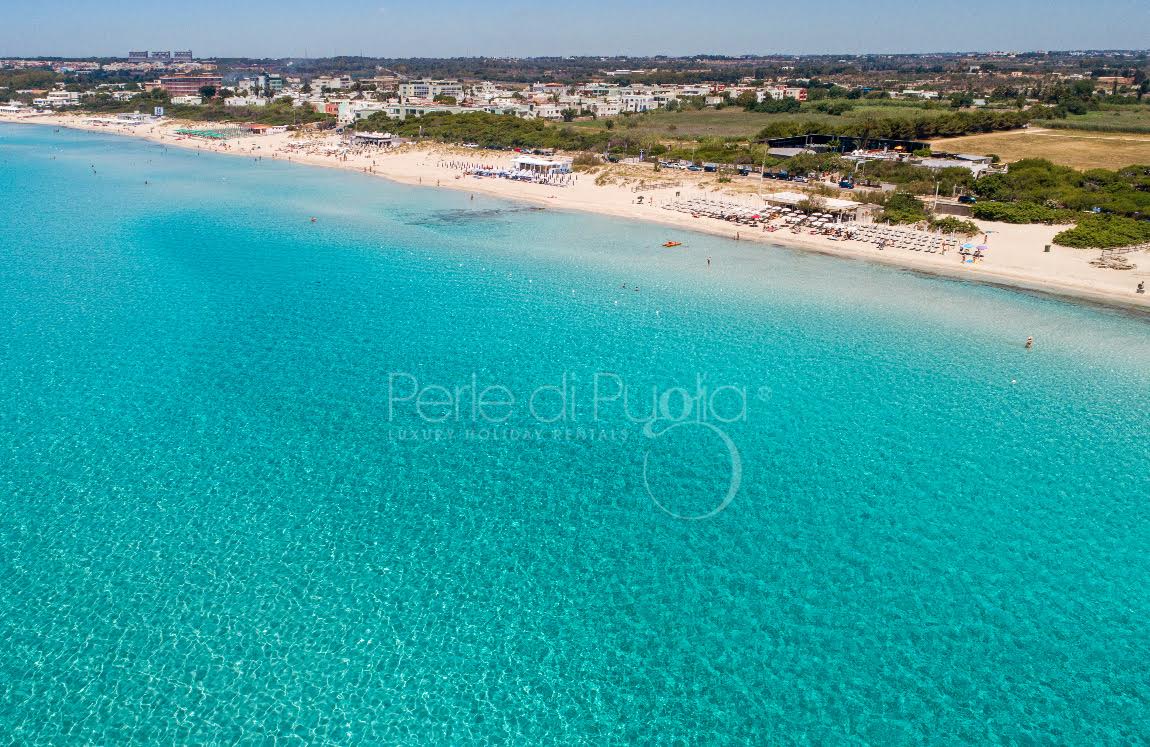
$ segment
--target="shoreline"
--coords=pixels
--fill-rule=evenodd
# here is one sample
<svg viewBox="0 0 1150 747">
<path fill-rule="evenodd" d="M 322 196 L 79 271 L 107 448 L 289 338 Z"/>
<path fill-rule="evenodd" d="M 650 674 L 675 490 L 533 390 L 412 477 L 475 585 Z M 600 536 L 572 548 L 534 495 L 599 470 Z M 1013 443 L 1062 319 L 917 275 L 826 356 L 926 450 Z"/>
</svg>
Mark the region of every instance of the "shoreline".
<svg viewBox="0 0 1150 747">
<path fill-rule="evenodd" d="M 136 126 L 96 124 L 76 115 L 46 115 L 20 118 L 0 115 L 0 123 L 55 127 L 132 137 L 164 145 L 241 157 L 262 158 L 339 169 L 379 177 L 410 186 L 446 188 L 552 208 L 648 222 L 687 231 L 867 262 L 943 278 L 980 283 L 1150 316 L 1150 294 L 1135 295 L 1134 285 L 1150 277 L 1150 254 L 1137 254 L 1134 271 L 1105 270 L 1088 265 L 1098 252 L 1053 246 L 1051 253 L 1042 251 L 1061 227 L 1000 224 L 975 221 L 993 237 L 987 259 L 979 264 L 956 264 L 957 255 L 944 256 L 893 249 L 882 251 L 860 241 L 831 241 L 827 237 L 781 231 L 771 232 L 662 208 L 678 196 L 720 198 L 755 205 L 756 191 L 738 191 L 741 185 L 713 185 L 705 175 L 690 174 L 660 175 L 642 167 L 607 170 L 607 183 L 601 184 L 594 174 L 577 173 L 574 185 L 561 187 L 487 177 L 462 176 L 457 169 L 443 165 L 445 160 L 489 163 L 508 159 L 508 152 L 471 150 L 439 144 L 423 144 L 374 153 L 337 154 L 338 140 L 336 135 L 320 135 L 298 140 L 287 133 L 216 143 L 175 135 L 173 130 L 193 124 L 168 122 Z M 642 195 L 645 205 L 635 202 Z"/>
</svg>

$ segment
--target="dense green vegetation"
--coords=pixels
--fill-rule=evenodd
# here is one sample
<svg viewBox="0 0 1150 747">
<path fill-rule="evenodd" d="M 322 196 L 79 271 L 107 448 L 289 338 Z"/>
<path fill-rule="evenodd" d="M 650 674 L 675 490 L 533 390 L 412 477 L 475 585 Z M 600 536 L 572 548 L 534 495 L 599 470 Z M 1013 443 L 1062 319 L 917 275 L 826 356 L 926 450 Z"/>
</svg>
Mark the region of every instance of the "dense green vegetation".
<svg viewBox="0 0 1150 747">
<path fill-rule="evenodd" d="M 914 195 L 904 191 L 897 191 L 890 193 L 873 192 L 864 196 L 864 201 L 883 206 L 877 216 L 878 220 L 895 224 L 913 224 L 924 223 L 930 228 L 944 233 L 968 236 L 981 232 L 978 226 L 972 222 L 951 216 L 933 216 L 928 212 L 926 203 Z"/>
<path fill-rule="evenodd" d="M 999 110 L 957 111 L 932 111 L 900 116 L 885 116 L 873 113 L 863 117 L 843 120 L 839 122 L 797 120 L 775 121 L 762 128 L 756 136 L 760 140 L 805 134 L 811 132 L 867 138 L 885 138 L 910 140 L 947 137 L 1015 129 L 1027 124 L 1033 115 L 1049 115 L 1048 110 L 1037 111 L 1003 111 Z"/>
<path fill-rule="evenodd" d="M 1002 213 L 1012 218 L 1011 222 L 1050 222 L 1058 220 L 1058 211 L 1087 211 L 1097 209 L 1101 212 L 1143 219 L 1150 218 L 1150 166 L 1132 166 L 1116 171 L 1094 169 L 1082 172 L 1041 159 L 1027 159 L 1013 163 L 1007 174 L 992 174 L 979 179 L 973 187 L 979 197 L 995 203 L 1016 203 L 1015 207 Z M 980 202 L 975 216 L 1002 220 L 1007 218 L 990 218 L 986 213 L 999 208 Z"/>
<path fill-rule="evenodd" d="M 881 201 L 883 208 L 879 216 L 882 221 L 898 224 L 912 224 L 927 220 L 927 215 L 924 204 L 913 195 L 907 192 L 898 191 L 891 194 Z"/>
<path fill-rule="evenodd" d="M 990 202 L 978 202 L 973 208 L 974 217 L 983 220 L 1020 224 L 1041 223 L 1051 224 L 1073 222 L 1076 215 L 1070 211 L 1058 209 L 1035 203 Z"/>
<path fill-rule="evenodd" d="M 1062 246 L 1085 248 L 1111 248 L 1150 243 L 1150 221 L 1138 220 L 1116 216 L 1093 215 L 1082 218 L 1074 228 L 1063 231 L 1056 235 L 1055 242 Z"/>
<path fill-rule="evenodd" d="M 550 126 L 543 120 L 530 120 L 508 115 L 500 115 L 481 112 L 453 114 L 435 113 L 418 118 L 395 120 L 380 112 L 358 122 L 355 127 L 360 130 L 373 131 L 387 130 L 404 137 L 421 136 L 444 142 L 457 143 L 474 143 L 484 147 L 502 148 L 519 147 L 603 151 L 611 139 L 608 133 L 587 131 L 574 128 Z"/>
<path fill-rule="evenodd" d="M 16 91 L 31 89 L 49 89 L 60 77 L 50 70 L 18 70 L 0 69 L 0 102 L 5 102 L 14 99 Z"/>
<path fill-rule="evenodd" d="M 321 124 L 335 126 L 335 116 L 317 112 L 312 107 L 294 107 L 291 98 L 285 97 L 273 101 L 262 107 L 225 107 L 221 99 L 213 99 L 203 106 L 170 106 L 167 111 L 168 115 L 174 118 L 217 122 L 247 122 L 271 125 L 284 125 Z"/>
<path fill-rule="evenodd" d="M 1054 240 L 1061 245 L 1074 247 L 1107 248 L 1150 242 L 1150 166 L 1134 166 L 1115 171 L 1099 169 L 1080 172 L 1039 159 L 1029 159 L 1013 164 L 1008 174 L 986 176 L 975 184 L 976 193 L 989 199 L 974 205 L 974 216 L 981 219 L 1014 223 L 1077 223 L 1076 227 L 1061 232 Z"/>
<path fill-rule="evenodd" d="M 982 231 L 976 224 L 971 221 L 965 220 L 951 216 L 946 216 L 939 218 L 935 218 L 930 221 L 931 227 L 944 233 L 966 236 L 974 236 Z"/>
<path fill-rule="evenodd" d="M 741 98 L 747 105 L 704 109 L 687 101 L 684 106 L 607 119 L 587 119 L 577 122 L 576 126 L 591 129 L 622 128 L 667 139 L 686 139 L 718 136 L 748 141 L 815 133 L 907 139 L 975 134 L 1020 128 L 1032 116 L 1050 117 L 1053 111 L 1041 107 L 1023 112 L 1012 110 L 955 111 L 939 104 L 906 101 L 834 99 L 800 103 L 792 99 L 769 100 L 757 105 L 753 104 L 753 94 L 744 94 Z"/>
<path fill-rule="evenodd" d="M 704 110 L 662 111 L 566 125 L 486 113 L 435 114 L 399 122 L 379 113 L 357 123 L 357 129 L 389 130 L 404 136 L 422 136 L 445 142 L 475 143 L 485 147 L 544 147 L 635 155 L 640 152 L 702 162 L 779 165 L 783 160 L 767 157 L 764 138 L 821 131 L 867 137 L 922 137 L 926 134 L 980 132 L 1019 126 L 1026 118 L 1017 112 L 956 112 L 945 110 L 925 112 L 916 107 L 890 107 L 852 111 L 837 126 L 828 122 L 836 116 L 823 113 L 821 120 L 788 114 L 772 115 L 757 112 Z M 968 187 L 969 173 L 964 170 L 954 170 L 937 175 L 925 169 L 892 163 L 890 173 L 880 173 L 882 165 L 867 166 L 875 178 L 907 185 L 908 190 L 922 194 L 933 192 L 936 179 L 941 175 L 943 195 Z M 758 137 L 693 135 L 692 123 L 697 121 L 716 122 L 730 121 L 737 129 L 759 128 Z M 791 174 L 835 170 L 839 164 L 809 166 L 792 158 L 787 169 Z M 760 127 L 763 121 L 773 122 L 766 127 Z"/>
<path fill-rule="evenodd" d="M 887 161 L 873 161 L 862 164 L 856 173 L 862 178 L 870 182 L 882 182 L 895 184 L 901 190 L 918 195 L 933 195 L 937 189 L 939 195 L 947 197 L 959 192 L 964 193 L 969 192 L 974 184 L 974 177 L 968 169 L 959 167 L 935 170 L 905 162 Z"/>
</svg>

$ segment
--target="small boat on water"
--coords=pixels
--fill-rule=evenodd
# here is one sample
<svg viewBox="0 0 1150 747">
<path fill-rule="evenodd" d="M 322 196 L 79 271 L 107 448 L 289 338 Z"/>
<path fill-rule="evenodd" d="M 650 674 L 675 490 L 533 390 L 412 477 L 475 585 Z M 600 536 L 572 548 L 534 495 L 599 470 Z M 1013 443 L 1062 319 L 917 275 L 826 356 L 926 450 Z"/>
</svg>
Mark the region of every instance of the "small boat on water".
<svg viewBox="0 0 1150 747">
<path fill-rule="evenodd" d="M 674 241 L 668 241 L 663 244 L 664 247 L 677 247 L 682 245 L 682 242 Z"/>
</svg>

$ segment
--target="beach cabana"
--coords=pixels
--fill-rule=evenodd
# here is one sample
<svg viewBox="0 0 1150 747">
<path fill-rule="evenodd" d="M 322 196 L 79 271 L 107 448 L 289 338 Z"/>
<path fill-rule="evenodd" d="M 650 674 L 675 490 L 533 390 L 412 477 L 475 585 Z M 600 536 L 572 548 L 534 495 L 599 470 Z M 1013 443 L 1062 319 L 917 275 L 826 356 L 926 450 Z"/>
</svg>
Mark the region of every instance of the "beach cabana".
<svg viewBox="0 0 1150 747">
<path fill-rule="evenodd" d="M 353 137 L 353 143 L 356 145 L 370 145 L 378 147 L 389 148 L 396 144 L 396 138 L 390 133 L 366 132 L 358 132 Z"/>
<path fill-rule="evenodd" d="M 543 176 L 571 173 L 571 162 L 567 160 L 553 159 L 528 155 L 519 155 L 513 159 L 513 169 Z"/>
</svg>

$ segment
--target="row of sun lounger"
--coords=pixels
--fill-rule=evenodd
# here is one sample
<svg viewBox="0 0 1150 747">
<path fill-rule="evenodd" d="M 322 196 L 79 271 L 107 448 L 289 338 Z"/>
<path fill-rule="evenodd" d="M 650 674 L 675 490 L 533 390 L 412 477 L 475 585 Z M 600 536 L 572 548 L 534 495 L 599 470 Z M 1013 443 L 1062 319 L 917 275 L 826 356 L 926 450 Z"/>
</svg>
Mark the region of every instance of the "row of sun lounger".
<svg viewBox="0 0 1150 747">
<path fill-rule="evenodd" d="M 854 222 L 837 222 L 831 214 L 819 213 L 810 214 L 790 208 L 772 208 L 761 210 L 717 200 L 699 198 L 671 202 L 662 206 L 666 209 L 752 226 L 762 225 L 769 230 L 788 228 L 795 232 L 808 228 L 813 233 L 823 233 L 839 240 L 855 240 L 886 248 L 944 254 L 958 245 L 953 238 L 921 231 L 876 224 L 862 224 Z"/>
<path fill-rule="evenodd" d="M 953 248 L 953 240 L 938 234 L 932 234 L 921 231 L 909 230 L 874 224 L 866 224 L 852 227 L 853 239 L 870 243 L 886 248 L 905 249 L 924 252 L 945 254 L 948 248 Z"/>
</svg>

